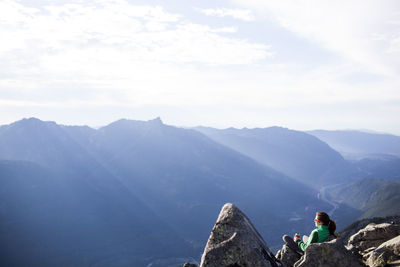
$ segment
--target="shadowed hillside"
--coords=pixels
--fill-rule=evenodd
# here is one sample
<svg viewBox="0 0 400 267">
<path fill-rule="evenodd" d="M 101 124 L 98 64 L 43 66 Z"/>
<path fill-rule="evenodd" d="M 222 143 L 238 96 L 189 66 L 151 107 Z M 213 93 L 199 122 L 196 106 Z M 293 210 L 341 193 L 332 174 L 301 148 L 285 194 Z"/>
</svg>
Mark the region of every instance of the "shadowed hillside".
<svg viewBox="0 0 400 267">
<path fill-rule="evenodd" d="M 117 182 L 110 177 L 109 181 L 103 180 L 101 185 L 93 183 L 82 176 L 71 176 L 61 171 L 57 172 L 46 169 L 34 163 L 2 160 L 0 164 L 0 232 L 1 236 L 0 247 L 0 253 L 4 266 L 86 266 L 90 265 L 111 266 L 143 266 L 149 259 L 191 253 L 190 246 L 175 232 L 156 216 L 142 203 Z M 96 182 L 101 177 L 91 177 L 92 182 Z"/>
<path fill-rule="evenodd" d="M 205 134 L 214 140 L 250 157 L 285 174 L 311 186 L 318 187 L 324 185 L 348 182 L 355 177 L 355 170 L 339 153 L 332 149 L 325 143 L 315 137 L 303 132 L 291 130 L 285 128 L 277 127 L 249 129 L 245 128 L 241 129 L 236 129 L 232 128 L 221 130 L 203 127 L 194 128 Z"/>
<path fill-rule="evenodd" d="M 381 217 L 400 214 L 400 183 L 398 182 L 387 181 L 376 179 L 366 178 L 356 181 L 349 185 L 339 185 L 330 188 L 328 192 L 329 197 L 341 203 L 362 211 L 361 218 L 376 217 L 381 216 Z"/>
</svg>

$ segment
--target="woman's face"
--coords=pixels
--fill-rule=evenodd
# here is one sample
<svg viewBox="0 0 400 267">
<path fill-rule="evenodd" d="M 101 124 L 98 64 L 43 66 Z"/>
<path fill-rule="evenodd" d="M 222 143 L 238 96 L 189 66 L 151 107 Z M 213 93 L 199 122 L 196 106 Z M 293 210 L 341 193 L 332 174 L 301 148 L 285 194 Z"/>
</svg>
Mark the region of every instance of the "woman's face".
<svg viewBox="0 0 400 267">
<path fill-rule="evenodd" d="M 321 221 L 316 218 L 318 217 L 315 217 L 314 222 L 315 222 L 315 226 L 321 225 L 323 223 Z"/>
</svg>

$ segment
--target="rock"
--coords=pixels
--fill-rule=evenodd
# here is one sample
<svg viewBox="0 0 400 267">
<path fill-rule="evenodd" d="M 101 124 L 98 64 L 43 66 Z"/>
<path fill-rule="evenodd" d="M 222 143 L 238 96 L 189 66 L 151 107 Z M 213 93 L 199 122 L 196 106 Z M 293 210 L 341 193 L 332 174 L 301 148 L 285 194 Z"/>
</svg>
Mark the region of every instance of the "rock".
<svg viewBox="0 0 400 267">
<path fill-rule="evenodd" d="M 200 267 L 241 267 L 243 266 L 272 267 L 284 266 L 281 262 L 275 258 L 260 235 L 245 214 L 240 211 L 237 207 L 229 203 L 223 206 L 216 223 L 213 228 L 202 256 Z"/>
<path fill-rule="evenodd" d="M 303 256 L 299 259 L 299 255 L 288 247 L 285 244 L 275 257 L 270 251 L 265 242 L 246 216 L 236 207 L 231 204 L 226 204 L 221 211 L 207 243 L 201 262 L 200 267 L 216 267 L 285 266 L 303 267 L 324 266 L 344 266 L 354 267 L 365 266 L 361 259 L 370 267 L 389 266 L 400 266 L 400 217 L 396 216 L 385 218 L 379 218 L 365 219 L 354 223 L 339 234 L 339 238 L 332 240 L 332 236 L 322 243 L 316 243 L 309 245 Z M 185 267 L 194 267 L 197 265 L 185 265 Z M 345 248 L 346 243 L 351 250 Z"/>
<path fill-rule="evenodd" d="M 362 255 L 365 255 L 375 250 L 377 248 L 375 247 L 371 247 L 363 251 L 358 252 Z"/>
<path fill-rule="evenodd" d="M 400 235 L 383 243 L 377 248 L 374 250 L 364 255 L 364 261 L 365 259 L 367 265 L 371 267 L 382 267 L 393 262 L 400 260 Z"/>
<path fill-rule="evenodd" d="M 198 267 L 198 265 L 190 263 L 186 263 L 182 266 L 185 267 Z"/>
<path fill-rule="evenodd" d="M 278 251 L 276 255 L 276 258 L 280 260 L 285 266 L 290 267 L 294 266 L 295 262 L 297 262 L 301 257 L 301 255 L 300 255 L 291 249 L 285 244 L 284 244 L 281 250 Z M 330 236 L 323 242 L 328 242 L 334 240 L 335 238 L 334 236 Z"/>
<path fill-rule="evenodd" d="M 326 242 L 330 242 L 336 239 L 336 237 L 332 235 L 328 236 L 324 241 L 324 244 Z"/>
<path fill-rule="evenodd" d="M 385 223 L 377 224 L 371 223 L 364 228 L 360 230 L 355 234 L 350 237 L 347 245 L 347 249 L 351 250 L 355 250 L 360 252 L 372 247 L 377 247 L 381 244 L 399 235 L 400 235 L 400 224 L 395 224 Z"/>
<path fill-rule="evenodd" d="M 339 236 L 338 241 L 343 243 L 343 245 L 347 245 L 348 243 L 349 238 L 360 230 L 364 228 L 369 224 L 373 223 L 376 224 L 387 223 L 396 224 L 400 224 L 400 216 L 391 216 L 383 218 L 378 217 L 365 219 L 360 220 L 353 223 L 348 226 L 339 233 Z"/>
<path fill-rule="evenodd" d="M 336 239 L 329 242 L 317 243 L 310 244 L 307 248 L 304 255 L 301 258 L 301 259 L 294 264 L 294 267 L 308 267 L 313 266 L 336 267 L 336 266 L 347 267 L 345 266 L 352 267 L 365 266 L 360 262 L 358 258 L 349 251 Z"/>
<path fill-rule="evenodd" d="M 291 249 L 285 244 L 286 245 L 283 245 L 282 249 L 277 252 L 276 257 L 278 259 L 286 266 L 289 267 L 289 266 L 293 266 L 296 261 L 298 261 L 301 257 L 301 255 L 300 255 Z"/>
<path fill-rule="evenodd" d="M 400 260 L 396 260 L 398 261 L 389 262 L 386 266 L 387 267 L 400 267 Z"/>
</svg>

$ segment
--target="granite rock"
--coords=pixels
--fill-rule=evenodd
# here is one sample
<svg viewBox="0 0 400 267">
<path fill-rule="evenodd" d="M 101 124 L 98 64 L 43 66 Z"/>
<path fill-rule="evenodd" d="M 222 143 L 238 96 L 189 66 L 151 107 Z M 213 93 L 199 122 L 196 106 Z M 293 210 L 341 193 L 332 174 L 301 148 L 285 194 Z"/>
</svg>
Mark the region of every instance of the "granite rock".
<svg viewBox="0 0 400 267">
<path fill-rule="evenodd" d="M 367 265 L 371 267 L 383 267 L 392 262 L 400 260 L 400 235 L 383 243 L 380 246 L 364 255 L 364 259 Z"/>
<path fill-rule="evenodd" d="M 384 218 L 378 217 L 359 220 L 351 224 L 344 229 L 338 234 L 339 236 L 338 241 L 342 243 L 344 245 L 348 245 L 348 241 L 351 236 L 355 234 L 368 225 L 372 223 L 377 224 L 387 223 L 394 224 L 400 224 L 400 216 L 390 216 Z"/>
<path fill-rule="evenodd" d="M 364 228 L 360 230 L 349 238 L 348 243 L 346 247 L 350 250 L 363 251 L 369 248 L 373 247 L 377 247 L 381 244 L 399 235 L 400 235 L 400 225 L 398 224 L 385 223 L 377 224 L 371 223 Z"/>
<path fill-rule="evenodd" d="M 285 244 L 286 245 L 283 245 L 282 249 L 277 252 L 276 257 L 278 259 L 286 266 L 289 267 L 294 265 L 294 263 L 298 261 L 301 257 L 302 256 L 291 249 Z"/>
<path fill-rule="evenodd" d="M 307 248 L 304 255 L 301 258 L 301 259 L 294 264 L 294 267 L 306 267 L 315 266 L 334 267 L 338 266 L 345 267 L 352 267 L 365 266 L 358 258 L 349 251 L 336 239 L 328 242 L 310 244 Z"/>
<path fill-rule="evenodd" d="M 268 267 L 273 267 L 284 266 L 281 262 L 275 258 L 274 254 L 269 249 L 266 243 L 245 214 L 238 209 L 235 205 L 228 203 L 223 206 L 216 223 L 213 228 L 202 256 L 200 267 L 243 267 L 247 266 Z"/>
</svg>

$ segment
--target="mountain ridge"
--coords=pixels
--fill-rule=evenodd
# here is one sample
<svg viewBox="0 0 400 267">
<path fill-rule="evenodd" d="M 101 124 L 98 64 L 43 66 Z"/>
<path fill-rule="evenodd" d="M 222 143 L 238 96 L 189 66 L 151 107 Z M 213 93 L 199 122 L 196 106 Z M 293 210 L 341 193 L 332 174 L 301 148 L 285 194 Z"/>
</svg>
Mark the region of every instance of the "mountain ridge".
<svg viewBox="0 0 400 267">
<path fill-rule="evenodd" d="M 232 202 L 237 204 L 254 219 L 254 224 L 274 247 L 282 241 L 279 233 L 296 229 L 305 232 L 311 231 L 309 220 L 317 210 L 331 210 L 331 205 L 318 196 L 318 191 L 268 166 L 241 152 L 223 144 L 196 130 L 177 127 L 164 124 L 160 118 L 148 121 L 122 119 L 96 129 L 85 126 L 67 126 L 32 118 L 19 121 L 11 126 L 0 126 L 0 174 L 2 169 L 1 160 L 30 161 L 44 169 L 47 176 L 59 179 L 64 186 L 53 187 L 65 200 L 48 201 L 50 194 L 47 190 L 42 200 L 37 196 L 38 201 L 32 201 L 33 210 L 39 209 L 40 203 L 49 202 L 46 209 L 63 210 L 67 206 L 67 223 L 73 219 L 73 208 L 79 210 L 83 221 L 92 223 L 93 235 L 84 242 L 93 242 L 93 247 L 107 248 L 107 258 L 98 255 L 100 250 L 91 250 L 89 259 L 102 261 L 104 265 L 119 257 L 118 265 L 123 266 L 134 259 L 139 267 L 148 264 L 159 267 L 166 262 L 173 262 L 179 258 L 196 258 L 209 233 L 217 212 L 223 203 Z M 319 145 L 323 142 L 315 137 L 280 127 L 273 127 L 272 132 L 278 132 L 282 139 L 271 143 L 283 147 L 282 159 L 289 153 L 301 152 L 310 145 L 301 141 L 303 136 Z M 12 198 L 33 192 L 36 187 L 28 188 L 22 185 L 5 186 L 15 177 L 9 174 L 7 179 L 0 180 L 3 184 L 0 188 L 11 188 L 14 193 L 4 195 L 6 191 L 0 191 L 0 197 L 7 198 L 8 210 L 24 199 Z M 158 224 L 159 236 L 176 235 L 170 241 L 160 237 L 161 243 L 154 247 L 152 255 L 146 254 L 156 236 L 148 231 L 148 226 L 135 225 L 135 215 L 149 225 Z M 341 216 L 336 219 L 339 225 L 344 225 L 343 214 L 357 215 L 358 211 L 343 203 L 335 213 Z M 94 234 L 107 224 L 111 225 L 106 240 Z M 235 129 L 230 127 L 229 132 L 263 133 L 265 129 Z M 129 251 L 145 238 L 142 253 L 129 255 Z M 71 231 L 79 231 L 79 218 L 74 218 L 71 226 L 61 224 Z M 386 165 L 379 164 L 372 169 L 363 169 L 367 172 L 381 173 L 382 166 L 387 169 Z M 118 243 L 118 249 L 100 245 L 95 242 Z M 32 170 L 32 180 L 42 181 L 39 174 Z M 24 171 L 23 181 L 29 181 L 30 173 Z M 47 224 L 53 224 L 55 219 L 46 215 Z M 393 179 L 395 170 L 388 172 L 386 178 Z M 331 163 L 328 159 L 323 170 L 329 170 Z M 336 152 L 332 152 L 337 160 L 343 158 Z M 119 249 L 128 253 L 118 257 Z M 70 200 L 65 196 L 75 196 L 76 200 Z M 131 232 L 131 236 L 127 239 L 122 236 Z M 50 184 L 43 183 L 44 188 L 51 188 Z M 8 219 L 12 220 L 15 213 L 11 212 Z M 77 253 L 77 259 L 82 260 L 82 254 Z M 6 223 L 6 228 L 11 234 L 10 225 Z M 294 143 L 298 150 L 290 149 Z M 303 157 L 297 155 L 292 162 Z M 330 148 L 324 142 L 322 148 Z M 0 206 L 0 215 L 4 207 Z M 61 215 L 57 210 L 56 217 Z"/>
<path fill-rule="evenodd" d="M 269 166 L 297 180 L 312 186 L 324 185 L 326 183 L 330 183 L 330 179 L 335 176 L 341 177 L 345 182 L 353 171 L 353 167 L 336 151 L 330 148 L 328 144 L 309 134 L 302 132 L 274 126 L 275 127 L 249 129 L 247 128 L 239 129 L 231 128 L 220 130 L 209 127 L 199 127 L 195 129 L 205 134 L 214 140 L 248 156 L 267 166 Z M 334 170 L 340 170 L 340 172 Z"/>
<path fill-rule="evenodd" d="M 369 155 L 386 154 L 392 155 L 400 157 L 400 136 L 391 134 L 375 133 L 371 133 L 356 131 L 339 131 L 316 130 L 307 132 L 326 142 L 332 147 L 343 154 L 346 157 L 350 159 L 360 159 L 368 157 Z"/>
</svg>

